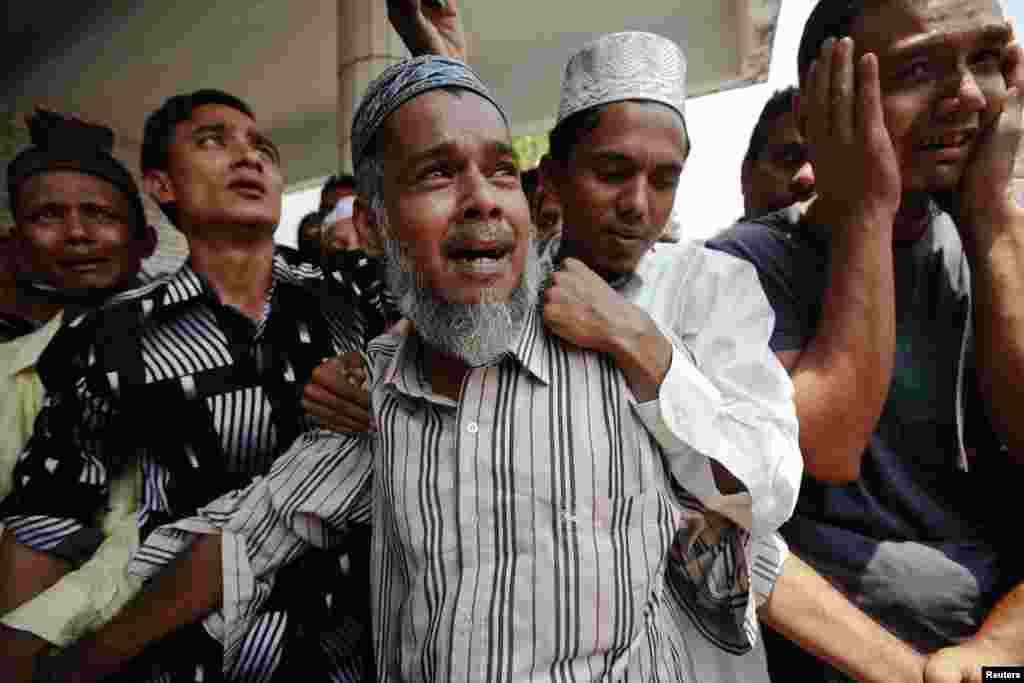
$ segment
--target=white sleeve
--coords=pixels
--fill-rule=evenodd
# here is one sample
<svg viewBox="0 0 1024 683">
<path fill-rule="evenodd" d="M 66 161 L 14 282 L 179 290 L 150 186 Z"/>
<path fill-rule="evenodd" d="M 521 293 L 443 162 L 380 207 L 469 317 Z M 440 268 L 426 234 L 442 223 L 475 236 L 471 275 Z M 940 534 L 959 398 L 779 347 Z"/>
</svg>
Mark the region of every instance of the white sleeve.
<svg viewBox="0 0 1024 683">
<path fill-rule="evenodd" d="M 800 450 L 792 381 L 769 347 L 775 317 L 752 265 L 732 256 L 700 247 L 677 270 L 670 269 L 651 286 L 659 286 L 658 300 L 649 311 L 673 344 L 672 363 L 655 400 L 636 406 L 642 420 L 665 451 L 668 468 L 679 483 L 711 509 L 721 512 L 756 536 L 768 536 L 793 514 L 803 468 Z M 714 459 L 741 482 L 746 492 L 724 496 L 718 489 L 711 474 L 709 459 Z"/>
</svg>

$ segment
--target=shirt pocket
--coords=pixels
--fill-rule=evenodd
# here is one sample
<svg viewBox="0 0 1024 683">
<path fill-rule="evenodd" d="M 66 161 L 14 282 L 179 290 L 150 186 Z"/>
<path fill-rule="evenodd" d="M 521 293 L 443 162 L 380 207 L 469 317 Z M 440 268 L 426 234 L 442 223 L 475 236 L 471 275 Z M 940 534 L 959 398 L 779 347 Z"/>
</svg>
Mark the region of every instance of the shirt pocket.
<svg viewBox="0 0 1024 683">
<path fill-rule="evenodd" d="M 516 533 L 517 545 L 531 556 L 527 573 L 536 603 L 550 613 L 535 624 L 540 636 L 538 642 L 558 642 L 567 635 L 562 632 L 566 624 L 578 624 L 580 645 L 600 651 L 626 646 L 646 624 L 644 618 L 656 605 L 664 584 L 664 572 L 674 524 L 673 511 L 666 496 L 653 489 L 637 495 L 610 498 L 601 496 L 578 502 L 572 509 L 546 500 L 526 498 L 519 503 L 530 508 L 534 522 Z"/>
</svg>

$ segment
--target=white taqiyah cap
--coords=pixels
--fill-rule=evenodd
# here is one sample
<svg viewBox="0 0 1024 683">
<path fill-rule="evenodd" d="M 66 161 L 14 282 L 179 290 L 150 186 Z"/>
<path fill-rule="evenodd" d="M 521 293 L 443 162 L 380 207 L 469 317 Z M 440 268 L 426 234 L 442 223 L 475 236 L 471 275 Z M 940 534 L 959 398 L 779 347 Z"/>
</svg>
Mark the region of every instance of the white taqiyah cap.
<svg viewBox="0 0 1024 683">
<path fill-rule="evenodd" d="M 576 113 L 601 105 L 627 100 L 642 100 L 660 102 L 674 109 L 685 121 L 686 77 L 686 58 L 680 47 L 671 40 L 655 34 L 642 32 L 624 32 L 606 35 L 587 44 L 572 56 L 567 63 L 562 84 L 557 124 Z"/>
</svg>

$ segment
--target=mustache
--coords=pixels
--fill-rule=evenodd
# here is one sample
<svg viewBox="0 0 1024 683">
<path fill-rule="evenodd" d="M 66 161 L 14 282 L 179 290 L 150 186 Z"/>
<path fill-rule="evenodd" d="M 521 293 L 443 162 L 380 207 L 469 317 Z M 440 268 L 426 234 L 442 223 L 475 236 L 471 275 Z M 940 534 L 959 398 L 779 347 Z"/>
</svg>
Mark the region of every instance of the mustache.
<svg viewBox="0 0 1024 683">
<path fill-rule="evenodd" d="M 515 232 L 511 225 L 502 220 L 486 220 L 482 221 L 472 221 L 455 224 L 451 226 L 446 235 L 442 247 L 446 252 L 480 242 L 495 242 L 505 244 L 514 243 L 516 239 Z"/>
</svg>

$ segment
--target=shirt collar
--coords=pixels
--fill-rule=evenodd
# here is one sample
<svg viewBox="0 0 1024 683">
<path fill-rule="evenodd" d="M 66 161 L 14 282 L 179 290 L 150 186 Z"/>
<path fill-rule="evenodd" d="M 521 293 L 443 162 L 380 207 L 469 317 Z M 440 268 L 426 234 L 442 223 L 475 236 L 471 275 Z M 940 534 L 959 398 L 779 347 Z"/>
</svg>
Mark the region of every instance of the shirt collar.
<svg viewBox="0 0 1024 683">
<path fill-rule="evenodd" d="M 418 335 L 402 331 L 379 338 L 372 343 L 369 350 L 371 357 L 381 358 L 385 365 L 380 381 L 381 385 L 390 386 L 400 393 L 411 397 L 422 398 L 434 397 L 424 367 L 426 346 Z M 555 341 L 545 327 L 539 310 L 536 306 L 528 312 L 518 339 L 497 363 L 513 361 L 543 384 L 549 384 L 549 354 L 547 350 Z"/>
<path fill-rule="evenodd" d="M 164 282 L 164 292 L 160 307 L 171 306 L 188 303 L 200 298 L 209 297 L 213 300 L 217 300 L 216 296 L 206 278 L 191 267 L 191 261 L 187 261 L 176 273 Z M 295 285 L 302 285 L 307 278 L 303 277 L 301 269 L 289 265 L 282 250 L 275 247 L 273 258 L 272 273 L 271 296 L 279 282 L 286 282 Z"/>
</svg>

